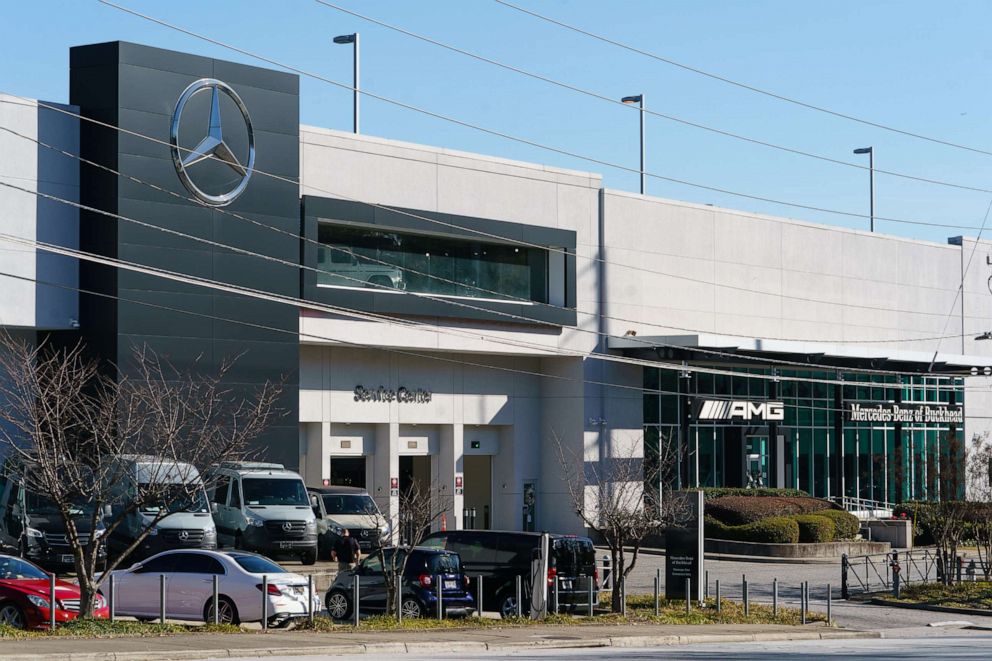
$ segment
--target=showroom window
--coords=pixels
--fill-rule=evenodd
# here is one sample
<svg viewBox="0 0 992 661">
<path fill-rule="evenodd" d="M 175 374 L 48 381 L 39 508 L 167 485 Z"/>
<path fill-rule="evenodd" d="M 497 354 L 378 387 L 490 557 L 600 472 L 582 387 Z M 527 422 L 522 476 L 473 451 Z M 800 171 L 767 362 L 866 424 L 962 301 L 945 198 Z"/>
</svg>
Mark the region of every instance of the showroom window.
<svg viewBox="0 0 992 661">
<path fill-rule="evenodd" d="M 547 303 L 557 288 L 564 288 L 564 263 L 559 277 L 549 277 L 549 262 L 558 263 L 557 252 L 526 246 L 396 231 L 386 229 L 321 222 L 318 226 L 318 286 L 330 287 L 369 288 L 427 294 L 437 296 Z"/>
</svg>

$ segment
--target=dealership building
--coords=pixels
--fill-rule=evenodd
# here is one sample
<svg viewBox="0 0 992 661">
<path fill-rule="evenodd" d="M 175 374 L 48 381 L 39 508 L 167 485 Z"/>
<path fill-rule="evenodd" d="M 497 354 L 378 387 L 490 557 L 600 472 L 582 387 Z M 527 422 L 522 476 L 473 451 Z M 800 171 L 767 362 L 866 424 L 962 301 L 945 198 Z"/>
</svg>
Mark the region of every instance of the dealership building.
<svg viewBox="0 0 992 661">
<path fill-rule="evenodd" d="M 992 343 L 978 339 L 992 328 L 992 243 L 961 236 L 934 243 L 605 189 L 599 175 L 302 125 L 299 121 L 299 81 L 296 75 L 122 42 L 72 48 L 69 97 L 53 103 L 0 94 L 0 253 L 0 326 L 24 336 L 81 339 L 99 356 L 123 364 L 134 346 L 149 346 L 179 365 L 237 360 L 229 376 L 233 386 L 249 392 L 267 380 L 284 378 L 283 417 L 260 439 L 263 456 L 299 470 L 309 484 L 363 485 L 391 514 L 397 512 L 400 491 L 417 482 L 450 503 L 447 526 L 580 532 L 558 449 L 593 468 L 670 449 L 675 459 L 663 476 L 681 486 L 794 487 L 817 496 L 891 502 L 961 496 L 965 448 L 990 428 Z"/>
</svg>

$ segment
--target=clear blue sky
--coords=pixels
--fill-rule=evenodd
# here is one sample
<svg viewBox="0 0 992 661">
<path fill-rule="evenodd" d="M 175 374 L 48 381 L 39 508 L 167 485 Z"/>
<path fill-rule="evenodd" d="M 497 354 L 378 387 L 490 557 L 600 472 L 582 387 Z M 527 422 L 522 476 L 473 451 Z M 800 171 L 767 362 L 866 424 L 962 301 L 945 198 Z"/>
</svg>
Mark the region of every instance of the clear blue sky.
<svg viewBox="0 0 992 661">
<path fill-rule="evenodd" d="M 912 0 L 809 2 L 790 0 L 632 0 L 609 2 L 594 0 L 516 0 L 519 4 L 673 59 L 813 103 L 895 126 L 992 151 L 990 123 L 992 52 L 987 33 L 992 21 L 992 3 L 980 0 L 937 3 Z M 429 45 L 306 0 L 170 0 L 118 0 L 121 4 L 333 79 L 351 82 L 350 50 L 330 43 L 331 36 L 358 30 L 362 36 L 363 87 L 380 94 L 529 139 L 609 161 L 637 167 L 637 112 L 553 87 Z M 644 92 L 649 108 L 776 143 L 854 161 L 851 148 L 873 144 L 878 167 L 992 189 L 992 157 L 937 146 L 778 102 L 574 34 L 486 0 L 333 0 L 349 8 L 520 67 L 615 97 Z M 823 207 L 867 213 L 867 173 L 740 142 L 648 117 L 648 171 L 742 192 Z M 57 101 L 68 100 L 68 48 L 73 45 L 120 39 L 256 64 L 253 60 L 87 0 L 6 1 L 0 26 L 0 91 Z M 368 99 L 363 102 L 363 133 L 603 173 L 607 187 L 636 190 L 638 176 L 514 143 Z M 877 176 L 877 215 L 979 226 L 992 196 Z M 862 228 L 867 221 L 768 204 L 649 179 L 649 194 Z M 305 77 L 301 82 L 301 118 L 305 123 L 350 130 L 351 93 Z M 944 242 L 947 236 L 977 232 L 879 222 L 878 231 Z"/>
</svg>

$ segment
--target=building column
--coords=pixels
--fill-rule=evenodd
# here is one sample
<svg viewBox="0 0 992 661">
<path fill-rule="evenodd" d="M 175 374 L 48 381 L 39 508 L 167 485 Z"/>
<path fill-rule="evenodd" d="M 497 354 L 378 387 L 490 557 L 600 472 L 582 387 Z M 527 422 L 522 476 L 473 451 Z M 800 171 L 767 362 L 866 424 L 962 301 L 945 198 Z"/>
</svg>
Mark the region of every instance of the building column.
<svg viewBox="0 0 992 661">
<path fill-rule="evenodd" d="M 461 423 L 442 426 L 440 430 L 440 445 L 436 463 L 437 473 L 433 482 L 437 489 L 437 496 L 443 504 L 447 530 L 462 529 L 464 525 L 462 514 L 464 506 L 464 497 L 463 493 L 464 483 L 463 457 L 464 449 L 464 427 Z M 462 480 L 462 487 L 455 487 L 458 479 Z M 433 527 L 440 530 L 440 519 Z"/>
<path fill-rule="evenodd" d="M 380 510 L 390 523 L 392 532 L 392 540 L 394 544 L 398 543 L 399 527 L 399 501 L 398 490 L 392 491 L 392 478 L 399 479 L 399 423 L 381 423 L 375 425 L 375 450 L 372 456 L 374 478 L 369 490 Z"/>
</svg>

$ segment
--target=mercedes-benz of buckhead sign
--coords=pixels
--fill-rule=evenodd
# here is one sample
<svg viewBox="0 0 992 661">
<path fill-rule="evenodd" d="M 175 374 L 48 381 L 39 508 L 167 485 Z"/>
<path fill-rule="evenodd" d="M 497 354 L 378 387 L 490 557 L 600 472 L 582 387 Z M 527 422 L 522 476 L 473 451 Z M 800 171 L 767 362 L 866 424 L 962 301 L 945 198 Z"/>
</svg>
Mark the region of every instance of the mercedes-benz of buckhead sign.
<svg viewBox="0 0 992 661">
<path fill-rule="evenodd" d="M 250 116 L 242 100 L 230 86 L 218 79 L 204 78 L 190 84 L 180 96 L 173 113 L 170 131 L 171 152 L 176 171 L 184 186 L 202 203 L 209 206 L 227 206 L 243 193 L 253 172 L 255 157 L 254 135 Z M 206 134 L 193 149 L 182 148 L 179 144 L 179 131 L 185 108 L 192 97 L 202 91 L 211 91 L 210 111 L 207 120 Z M 241 177 L 239 183 L 230 191 L 220 194 L 208 194 L 195 184 L 189 171 L 192 166 L 211 158 L 225 164 Z M 246 161 L 242 163 L 224 140 L 220 107 L 220 93 L 229 97 L 240 111 L 247 130 L 248 150 Z"/>
<path fill-rule="evenodd" d="M 431 403 L 432 395 L 431 391 L 423 389 L 413 389 L 401 387 L 395 390 L 381 386 L 377 388 L 367 388 L 361 385 L 356 385 L 353 392 L 355 402 L 390 402 L 395 401 L 401 403 Z"/>
<path fill-rule="evenodd" d="M 733 420 L 748 421 L 752 420 L 773 421 L 784 421 L 784 403 L 780 401 L 719 400 L 703 400 L 699 406 L 696 416 L 698 420 Z"/>
</svg>

